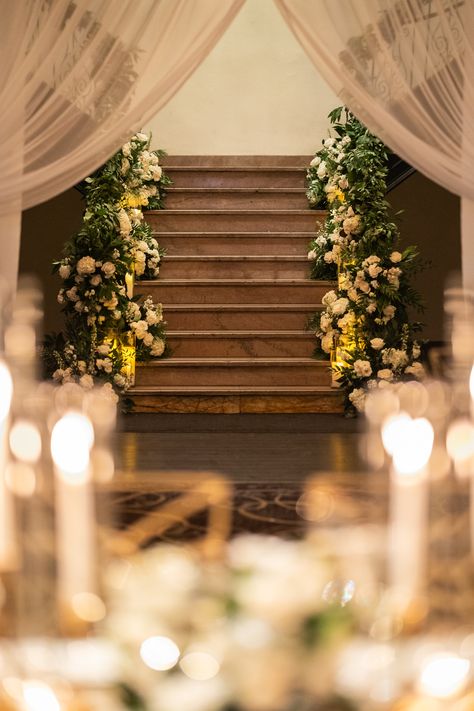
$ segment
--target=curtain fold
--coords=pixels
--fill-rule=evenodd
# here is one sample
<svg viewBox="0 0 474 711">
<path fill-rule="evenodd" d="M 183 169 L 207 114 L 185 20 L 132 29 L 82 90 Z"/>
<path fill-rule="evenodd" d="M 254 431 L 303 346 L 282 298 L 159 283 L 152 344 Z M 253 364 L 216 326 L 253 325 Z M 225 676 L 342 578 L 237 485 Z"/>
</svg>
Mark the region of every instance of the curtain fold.
<svg viewBox="0 0 474 711">
<path fill-rule="evenodd" d="M 274 0 L 287 23 L 320 73 L 344 103 L 377 135 L 395 152 L 431 179 L 470 203 L 474 198 L 474 3 L 469 0 Z M 462 224 L 464 284 L 474 290 L 474 266 L 466 262 L 469 244 L 474 244 L 474 222 L 465 217 Z"/>
<path fill-rule="evenodd" d="M 0 175 L 0 241 L 9 248 L 3 251 L 0 272 L 13 286 L 16 282 L 20 232 L 12 228 L 18 221 L 13 214 L 50 198 L 76 183 L 108 159 L 120 145 L 163 107 L 207 55 L 236 15 L 245 0 L 102 0 L 0 0 L 2 23 L 2 41 L 0 45 L 0 154 L 3 160 Z"/>
</svg>

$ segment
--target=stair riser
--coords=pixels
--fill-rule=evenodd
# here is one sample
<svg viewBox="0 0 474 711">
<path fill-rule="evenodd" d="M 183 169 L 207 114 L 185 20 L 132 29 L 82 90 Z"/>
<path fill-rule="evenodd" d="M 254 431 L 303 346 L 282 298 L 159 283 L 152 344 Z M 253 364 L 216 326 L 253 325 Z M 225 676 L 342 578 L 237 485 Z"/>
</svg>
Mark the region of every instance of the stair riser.
<svg viewBox="0 0 474 711">
<path fill-rule="evenodd" d="M 304 338 L 280 338 L 273 336 L 266 339 L 253 337 L 229 338 L 216 337 L 212 338 L 203 338 L 198 336 L 191 338 L 169 337 L 168 344 L 172 350 L 172 357 L 177 359 L 182 358 L 238 358 L 251 357 L 255 358 L 280 357 L 295 357 L 300 358 L 311 357 L 314 350 L 315 338 L 309 335 Z"/>
<path fill-rule="evenodd" d="M 290 233 L 284 237 L 277 237 L 265 234 L 257 237 L 241 235 L 231 237 L 220 233 L 215 236 L 196 236 L 187 234 L 177 235 L 156 233 L 156 236 L 161 247 L 165 248 L 169 255 L 207 255 L 219 254 L 223 256 L 240 254 L 250 256 L 272 254 L 276 256 L 283 255 L 291 255 L 306 256 L 308 249 L 308 244 L 311 239 L 310 235 L 302 237 L 294 236 Z"/>
<path fill-rule="evenodd" d="M 189 214 L 185 212 L 176 214 L 165 210 L 158 214 L 148 214 L 146 218 L 156 232 L 169 231 L 220 232 L 224 231 L 243 232 L 255 232 L 316 231 L 317 226 L 322 223 L 324 218 L 309 210 L 304 214 L 286 214 L 270 213 L 256 214 L 240 213 L 223 213 L 213 214 L 201 213 Z"/>
<path fill-rule="evenodd" d="M 299 385 L 310 386 L 329 386 L 331 382 L 331 376 L 329 368 L 326 364 L 322 365 L 308 366 L 304 365 L 291 367 L 275 365 L 267 366 L 215 366 L 210 367 L 205 364 L 201 365 L 180 367 L 179 363 L 174 361 L 162 368 L 160 363 L 150 366 L 138 366 L 136 372 L 136 387 L 153 386 L 193 386 L 197 387 L 210 386 L 295 386 Z"/>
<path fill-rule="evenodd" d="M 191 259 L 184 261 L 172 261 L 165 258 L 160 266 L 160 276 L 164 279 L 196 279 L 200 278 L 207 279 L 302 279 L 310 277 L 310 269 L 307 261 L 301 262 L 287 262 L 269 261 L 253 262 L 249 260 L 235 261 L 195 261 Z"/>
<path fill-rule="evenodd" d="M 154 285 L 144 283 L 135 289 L 135 294 L 146 295 L 151 295 L 155 303 L 180 304 L 188 303 L 197 304 L 219 304 L 223 303 L 252 304 L 292 304 L 311 303 L 320 304 L 323 296 L 328 291 L 327 287 L 309 281 L 300 285 L 251 285 L 222 285 L 218 284 L 208 285 L 194 285 L 190 284 L 168 285 L 164 282 Z"/>
<path fill-rule="evenodd" d="M 196 192 L 191 190 L 184 192 L 174 192 L 170 190 L 166 198 L 166 209 L 174 209 L 197 210 L 214 209 L 272 209 L 276 210 L 289 209 L 305 209 L 309 206 L 305 193 L 280 193 L 274 194 L 267 192 L 239 192 L 235 193 L 229 192 Z"/>
<path fill-rule="evenodd" d="M 282 172 L 276 169 L 272 170 L 246 171 L 245 169 L 233 171 L 226 171 L 217 169 L 196 171 L 176 170 L 165 167 L 165 172 L 173 180 L 173 186 L 178 187 L 223 188 L 246 187 L 250 188 L 254 187 L 305 188 L 306 177 L 306 170 Z"/>
<path fill-rule="evenodd" d="M 343 413 L 343 399 L 339 390 L 319 395 L 278 395 L 233 395 L 204 397 L 191 395 L 183 396 L 145 394 L 135 395 L 132 391 L 130 395 L 133 401 L 133 412 L 204 413 L 228 414 L 251 413 Z"/>
<path fill-rule="evenodd" d="M 281 313 L 270 311 L 255 312 L 237 311 L 227 312 L 223 311 L 207 312 L 209 311 L 186 312 L 171 311 L 164 307 L 164 317 L 167 322 L 169 330 L 179 330 L 183 331 L 190 330 L 274 330 L 304 330 L 311 312 L 287 311 Z"/>
</svg>

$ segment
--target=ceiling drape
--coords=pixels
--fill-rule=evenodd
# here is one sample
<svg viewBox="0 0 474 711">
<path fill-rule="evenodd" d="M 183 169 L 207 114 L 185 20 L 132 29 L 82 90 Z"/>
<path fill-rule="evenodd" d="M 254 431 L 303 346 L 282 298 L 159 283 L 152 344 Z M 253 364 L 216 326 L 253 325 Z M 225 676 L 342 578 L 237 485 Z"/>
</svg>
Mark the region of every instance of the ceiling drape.
<svg viewBox="0 0 474 711">
<path fill-rule="evenodd" d="M 474 1 L 467 0 L 274 0 L 285 20 L 321 74 L 331 87 L 359 118 L 394 151 L 431 179 L 462 198 L 462 238 L 463 276 L 465 285 L 474 289 Z"/>
<path fill-rule="evenodd" d="M 136 130 L 165 105 L 210 51 L 240 9 L 244 0 L 13 0 L 0 0 L 2 35 L 0 46 L 0 229 L 0 274 L 14 287 L 18 266 L 21 210 L 44 201 L 73 185 L 103 163 Z"/>
</svg>

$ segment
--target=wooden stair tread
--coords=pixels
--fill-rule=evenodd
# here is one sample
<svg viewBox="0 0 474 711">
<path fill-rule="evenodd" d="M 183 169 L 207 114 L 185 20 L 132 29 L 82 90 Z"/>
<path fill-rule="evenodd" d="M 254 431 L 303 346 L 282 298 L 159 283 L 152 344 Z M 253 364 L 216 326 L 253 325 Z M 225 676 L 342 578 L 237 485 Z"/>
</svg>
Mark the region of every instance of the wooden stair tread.
<svg viewBox="0 0 474 711">
<path fill-rule="evenodd" d="M 209 394 L 214 394 L 237 393 L 242 394 L 246 393 L 271 394 L 288 394 L 292 393 L 305 394 L 313 394 L 330 393 L 339 394 L 338 389 L 330 386 L 222 386 L 151 386 L 134 386 L 127 391 L 130 394 L 149 393 L 166 394 L 175 393 L 192 395 L 196 393 Z"/>
<path fill-rule="evenodd" d="M 288 193 L 293 194 L 305 194 L 306 192 L 305 188 L 289 187 L 288 188 L 282 187 L 270 188 L 272 187 L 210 187 L 202 188 L 190 186 L 188 187 L 166 187 L 166 193 L 183 193 L 194 192 L 199 194 L 220 193 L 235 193 L 239 194 L 252 193 L 259 193 L 282 194 Z"/>
<path fill-rule="evenodd" d="M 262 262 L 273 261 L 281 262 L 290 261 L 307 262 L 308 260 L 306 256 L 293 255 L 227 255 L 208 254 L 204 255 L 167 255 L 163 261 L 175 261 L 180 262 L 192 260 L 201 262 L 210 261 L 258 261 Z"/>
<path fill-rule="evenodd" d="M 225 338 L 270 338 L 274 337 L 293 338 L 314 338 L 313 334 L 307 331 L 298 330 L 290 331 L 269 331 L 241 330 L 224 331 L 220 330 L 194 331 L 167 331 L 167 337 L 191 338 L 195 337 L 206 338 L 220 337 Z"/>
<path fill-rule="evenodd" d="M 272 278 L 268 279 L 173 279 L 143 280 L 137 283 L 137 289 L 141 290 L 162 285 L 188 285 L 192 286 L 196 285 L 211 286 L 229 284 L 227 285 L 240 286 L 245 285 L 249 286 L 260 285 L 266 285 L 289 286 L 294 285 L 312 287 L 317 287 L 328 286 L 329 289 L 334 286 L 334 282 L 304 279 L 281 279 Z"/>
<path fill-rule="evenodd" d="M 256 232 L 218 232 L 200 231 L 196 232 L 192 231 L 169 231 L 154 231 L 153 234 L 163 237 L 177 237 L 184 236 L 192 238 L 199 237 L 210 237 L 218 239 L 226 237 L 236 238 L 249 237 L 255 237 L 255 239 L 266 237 L 276 237 L 284 239 L 293 238 L 304 238 L 312 239 L 314 236 L 314 231 L 278 232 L 264 232 L 260 231 Z"/>
<path fill-rule="evenodd" d="M 167 164 L 163 166 L 166 172 L 171 171 L 182 172 L 186 171 L 197 172 L 226 172 L 230 173 L 235 172 L 260 172 L 264 171 L 281 172 L 306 172 L 308 168 L 303 166 L 286 166 L 270 165 L 270 164 L 258 166 L 247 165 L 235 166 L 205 165 L 200 166 L 194 165 L 179 165 Z"/>
<path fill-rule="evenodd" d="M 287 215 L 291 216 L 302 215 L 308 216 L 313 214 L 315 217 L 327 214 L 322 210 L 314 210 L 309 208 L 305 209 L 285 209 L 281 210 L 275 209 L 247 209 L 243 210 L 235 209 L 212 209 L 208 210 L 192 209 L 191 210 L 183 209 L 149 210 L 147 214 L 152 215 L 159 215 L 163 216 L 170 215 L 200 215 L 204 216 L 211 215 L 249 215 L 253 216 L 258 215 Z"/>
<path fill-rule="evenodd" d="M 282 357 L 270 358 L 194 358 L 174 359 L 171 357 L 167 359 L 155 360 L 144 362 L 137 362 L 137 367 L 174 367 L 178 365 L 181 367 L 207 366 L 246 367 L 261 367 L 276 366 L 299 367 L 303 366 L 316 367 L 330 366 L 330 362 L 326 360 L 318 360 L 311 358 L 286 358 Z"/>
<path fill-rule="evenodd" d="M 237 303 L 215 304 L 210 304 L 206 303 L 200 304 L 190 304 L 180 303 L 178 304 L 163 304 L 163 310 L 184 311 L 239 311 L 243 310 L 248 311 L 293 311 L 297 310 L 306 311 L 314 311 L 323 307 L 319 304 L 265 304 L 241 304 Z"/>
</svg>

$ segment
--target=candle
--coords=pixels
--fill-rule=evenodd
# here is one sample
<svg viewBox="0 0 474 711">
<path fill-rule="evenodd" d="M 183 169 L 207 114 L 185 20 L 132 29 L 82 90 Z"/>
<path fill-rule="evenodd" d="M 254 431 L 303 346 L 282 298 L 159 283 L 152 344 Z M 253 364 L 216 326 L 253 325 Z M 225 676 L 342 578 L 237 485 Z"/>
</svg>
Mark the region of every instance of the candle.
<svg viewBox="0 0 474 711">
<path fill-rule="evenodd" d="M 133 297 L 134 285 L 134 271 L 132 272 L 127 272 L 125 275 L 125 280 L 127 293 L 127 297 L 130 299 L 134 298 Z"/>
<path fill-rule="evenodd" d="M 5 363 L 0 360 L 0 572 L 15 570 L 17 563 L 17 548 L 15 540 L 14 509 L 12 493 L 6 485 L 6 473 L 8 462 L 8 436 L 10 409 L 13 393 L 13 384 L 9 369 Z"/>
<path fill-rule="evenodd" d="M 403 612 L 421 593 L 425 576 L 427 537 L 428 499 L 428 486 L 426 466 L 430 458 L 433 445 L 434 433 L 431 424 L 424 418 L 413 419 L 403 412 L 387 419 L 382 428 L 382 438 L 386 450 L 392 457 L 390 497 L 388 580 L 394 594 L 395 603 Z"/>
<path fill-rule="evenodd" d="M 97 600 L 96 571 L 97 565 L 95 531 L 95 513 L 93 487 L 91 479 L 90 452 L 94 439 L 93 427 L 89 419 L 79 412 L 69 411 L 54 426 L 51 437 L 51 451 L 55 467 L 56 525 L 58 571 L 58 594 L 60 609 L 63 613 L 63 621 L 67 625 L 74 620 L 77 624 L 77 618 L 90 620 L 87 614 L 82 613 L 83 601 L 91 600 L 93 605 Z"/>
</svg>

